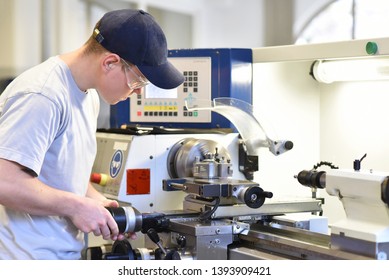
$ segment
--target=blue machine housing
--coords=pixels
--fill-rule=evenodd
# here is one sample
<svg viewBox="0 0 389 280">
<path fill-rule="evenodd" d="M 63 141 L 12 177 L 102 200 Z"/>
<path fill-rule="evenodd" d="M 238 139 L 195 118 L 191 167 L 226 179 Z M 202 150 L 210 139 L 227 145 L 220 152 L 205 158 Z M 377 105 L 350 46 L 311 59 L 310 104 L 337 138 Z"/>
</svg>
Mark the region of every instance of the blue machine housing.
<svg viewBox="0 0 389 280">
<path fill-rule="evenodd" d="M 169 50 L 168 57 L 211 57 L 211 91 L 212 101 L 214 98 L 227 97 L 239 99 L 252 105 L 252 49 L 223 48 L 221 49 L 183 49 Z M 212 112 L 210 123 L 196 123 L 168 122 L 156 122 L 150 123 L 134 122 L 130 120 L 130 99 L 128 99 L 110 107 L 110 122 L 111 128 L 118 128 L 124 124 L 130 125 L 153 126 L 162 126 L 168 128 L 205 128 L 209 129 L 218 128 L 234 128 L 230 121 L 221 115 L 214 112 Z M 245 76 L 240 75 L 241 71 L 236 71 L 244 67 Z"/>
</svg>

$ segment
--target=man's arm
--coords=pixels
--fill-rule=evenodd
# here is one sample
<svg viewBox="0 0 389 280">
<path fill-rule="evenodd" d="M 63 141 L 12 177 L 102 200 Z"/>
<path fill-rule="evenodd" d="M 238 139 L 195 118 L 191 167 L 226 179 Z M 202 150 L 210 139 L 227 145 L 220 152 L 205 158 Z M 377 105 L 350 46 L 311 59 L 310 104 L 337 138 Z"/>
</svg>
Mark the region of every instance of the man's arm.
<svg viewBox="0 0 389 280">
<path fill-rule="evenodd" d="M 89 197 L 82 197 L 75 194 L 50 187 L 42 182 L 30 173 L 26 172 L 22 166 L 14 162 L 2 159 L 0 159 L 0 203 L 6 207 L 16 210 L 26 212 L 33 215 L 50 216 L 50 215 L 68 217 L 78 229 L 86 233 L 92 232 L 96 235 L 102 235 L 104 239 L 111 239 L 116 240 L 119 235 L 118 227 L 115 221 L 107 209 L 105 209 L 107 201 L 97 199 Z M 88 196 L 91 191 L 88 190 Z"/>
</svg>

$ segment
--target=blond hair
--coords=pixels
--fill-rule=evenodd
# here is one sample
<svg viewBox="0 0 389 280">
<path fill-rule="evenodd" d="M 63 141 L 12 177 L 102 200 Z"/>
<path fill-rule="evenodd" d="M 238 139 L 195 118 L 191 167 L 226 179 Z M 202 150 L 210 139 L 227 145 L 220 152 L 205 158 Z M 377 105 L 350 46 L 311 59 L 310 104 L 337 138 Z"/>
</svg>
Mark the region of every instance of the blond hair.
<svg viewBox="0 0 389 280">
<path fill-rule="evenodd" d="M 84 54 L 86 55 L 95 54 L 100 54 L 106 52 L 108 52 L 108 50 L 104 48 L 101 44 L 97 42 L 93 34 L 92 32 L 92 34 L 89 38 L 85 43 L 84 46 L 85 46 L 84 50 Z M 93 31 L 100 26 L 100 20 L 99 23 L 98 21 L 93 29 Z"/>
</svg>

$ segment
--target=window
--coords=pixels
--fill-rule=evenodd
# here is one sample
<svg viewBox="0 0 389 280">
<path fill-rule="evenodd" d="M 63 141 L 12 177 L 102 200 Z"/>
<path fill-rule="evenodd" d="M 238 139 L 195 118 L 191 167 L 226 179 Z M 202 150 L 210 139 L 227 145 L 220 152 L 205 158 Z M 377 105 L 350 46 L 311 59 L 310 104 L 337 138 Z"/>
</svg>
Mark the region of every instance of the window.
<svg viewBox="0 0 389 280">
<path fill-rule="evenodd" d="M 310 20 L 306 26 L 297 37 L 296 44 L 316 43 L 345 40 L 384 37 L 389 37 L 389 1 L 375 0 L 338 0 L 324 7 L 314 18 Z"/>
</svg>

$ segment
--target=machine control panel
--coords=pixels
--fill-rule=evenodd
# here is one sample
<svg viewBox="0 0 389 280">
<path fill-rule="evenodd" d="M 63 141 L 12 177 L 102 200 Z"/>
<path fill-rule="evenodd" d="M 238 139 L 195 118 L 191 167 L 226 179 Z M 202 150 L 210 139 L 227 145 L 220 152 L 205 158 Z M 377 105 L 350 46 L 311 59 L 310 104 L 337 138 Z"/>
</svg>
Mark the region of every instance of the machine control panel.
<svg viewBox="0 0 389 280">
<path fill-rule="evenodd" d="M 194 103 L 198 100 L 211 100 L 211 57 L 170 57 L 169 59 L 172 64 L 183 73 L 185 79 L 184 83 L 177 88 L 169 90 L 162 89 L 150 84 L 146 86 L 141 94 L 131 96 L 130 107 L 130 118 L 131 122 L 153 123 L 153 122 L 196 123 L 209 123 L 211 120 L 211 112 L 206 110 L 200 111 L 188 111 L 185 106 L 185 102 Z"/>
</svg>

